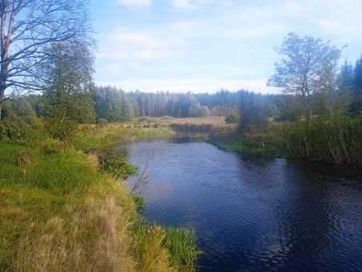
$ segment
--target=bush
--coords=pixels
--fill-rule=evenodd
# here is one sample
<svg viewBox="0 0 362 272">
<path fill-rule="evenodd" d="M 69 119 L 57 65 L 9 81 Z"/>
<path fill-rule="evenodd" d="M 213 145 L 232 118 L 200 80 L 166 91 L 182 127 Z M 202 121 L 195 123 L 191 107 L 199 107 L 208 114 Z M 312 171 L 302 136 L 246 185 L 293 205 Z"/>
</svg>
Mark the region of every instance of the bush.
<svg viewBox="0 0 362 272">
<path fill-rule="evenodd" d="M 122 155 L 115 152 L 109 152 L 109 151 L 103 153 L 99 155 L 99 158 L 100 166 L 103 171 L 108 173 L 117 178 L 121 178 L 124 179 L 131 175 L 135 174 L 137 172 L 137 168 L 127 162 L 126 158 L 122 156 Z"/>
<path fill-rule="evenodd" d="M 7 140 L 26 143 L 32 143 L 37 142 L 45 137 L 44 128 L 42 121 L 37 118 L 29 118 L 25 119 L 17 116 L 12 116 L 0 121 L 0 140 Z"/>
<path fill-rule="evenodd" d="M 47 130 L 52 138 L 58 139 L 62 141 L 68 142 L 72 140 L 74 136 L 78 126 L 78 124 L 71 120 L 60 120 L 56 118 L 51 118 L 47 120 L 46 126 Z"/>
</svg>

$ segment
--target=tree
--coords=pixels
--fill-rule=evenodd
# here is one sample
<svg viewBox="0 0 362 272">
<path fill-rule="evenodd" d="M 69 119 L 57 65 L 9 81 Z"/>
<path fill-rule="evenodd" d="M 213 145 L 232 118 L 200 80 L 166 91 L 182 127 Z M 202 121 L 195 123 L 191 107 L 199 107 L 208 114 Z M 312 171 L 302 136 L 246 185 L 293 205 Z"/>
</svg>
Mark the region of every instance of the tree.
<svg viewBox="0 0 362 272">
<path fill-rule="evenodd" d="M 353 98 L 352 107 L 352 113 L 356 114 L 360 114 L 362 111 L 362 56 L 356 63 L 354 70 L 353 89 L 352 94 Z"/>
<path fill-rule="evenodd" d="M 209 109 L 207 106 L 202 106 L 198 103 L 194 103 L 189 107 L 188 116 L 193 117 L 206 117 L 210 114 Z"/>
<path fill-rule="evenodd" d="M 0 6 L 0 114 L 2 105 L 9 97 L 33 90 L 42 90 L 41 75 L 38 71 L 39 66 L 50 57 L 47 49 L 51 44 L 62 42 L 78 37 L 86 35 L 88 28 L 85 1 L 81 0 L 0 0 Z"/>
<path fill-rule="evenodd" d="M 275 72 L 268 82 L 269 85 L 282 88 L 286 92 L 302 96 L 307 131 L 309 135 L 310 128 L 311 110 L 311 96 L 319 92 L 328 91 L 332 90 L 335 82 L 335 72 L 337 63 L 340 56 L 341 50 L 331 45 L 330 42 L 308 36 L 301 37 L 291 32 L 285 37 L 282 46 L 278 49 L 278 53 L 282 56 L 281 62 L 275 64 Z"/>
<path fill-rule="evenodd" d="M 109 87 L 97 87 L 93 95 L 93 98 L 95 102 L 96 107 L 97 119 L 99 120 L 104 119 L 111 122 L 126 121 L 132 118 L 133 112 L 132 106 L 126 94 L 121 90 L 115 88 Z"/>
<path fill-rule="evenodd" d="M 93 68 L 93 57 L 87 42 L 78 38 L 65 42 L 53 43 L 48 52 L 50 57 L 43 64 L 40 71 L 46 78 L 44 89 L 44 95 L 46 103 L 47 115 L 53 119 L 53 128 L 56 133 L 63 133 L 63 129 L 69 131 L 67 125 L 71 122 L 93 122 L 95 119 L 95 109 L 93 100 L 91 98 L 90 92 L 93 86 L 92 80 Z"/>
<path fill-rule="evenodd" d="M 341 67 L 340 73 L 339 73 L 337 82 L 338 88 L 341 91 L 347 91 L 347 92 L 351 91 L 354 85 L 355 76 L 354 75 L 354 66 L 346 61 L 345 62 Z"/>
<path fill-rule="evenodd" d="M 242 133 L 247 133 L 259 129 L 263 129 L 266 124 L 266 120 L 268 113 L 267 97 L 257 94 L 251 92 L 239 91 L 240 98 L 239 106 L 240 113 L 239 120 L 239 128 Z"/>
</svg>

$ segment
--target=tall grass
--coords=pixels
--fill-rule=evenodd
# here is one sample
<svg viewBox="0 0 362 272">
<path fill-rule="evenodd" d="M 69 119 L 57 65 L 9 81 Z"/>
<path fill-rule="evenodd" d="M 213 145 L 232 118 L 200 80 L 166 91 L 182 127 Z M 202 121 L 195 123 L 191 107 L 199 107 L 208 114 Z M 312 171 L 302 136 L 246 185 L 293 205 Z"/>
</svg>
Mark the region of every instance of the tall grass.
<svg viewBox="0 0 362 272">
<path fill-rule="evenodd" d="M 283 130 L 284 148 L 286 154 L 291 157 L 307 158 L 307 159 L 341 165 L 345 164 L 358 166 L 362 166 L 362 120 L 359 118 L 354 118 L 347 116 L 334 116 L 336 117 L 324 118 L 315 118 L 312 122 L 310 128 L 310 133 L 309 137 L 305 129 L 305 125 L 302 121 L 285 126 Z"/>
<path fill-rule="evenodd" d="M 362 166 L 362 119 L 359 117 L 352 117 L 345 115 L 338 115 L 330 117 L 322 116 L 312 118 L 310 126 L 310 132 L 307 131 L 305 121 L 301 121 L 281 123 L 269 123 L 268 127 L 262 130 L 249 132 L 242 135 L 237 133 L 231 134 L 216 134 L 210 138 L 212 142 L 224 149 L 237 152 L 248 155 L 270 157 L 281 157 L 298 158 L 338 165 L 343 165 Z"/>
<path fill-rule="evenodd" d="M 83 135 L 80 131 L 77 137 L 87 135 L 86 139 L 74 139 L 76 148 L 68 144 L 53 140 L 43 141 L 40 145 L 0 141 L 0 271 L 108 271 L 112 272 L 125 271 L 191 271 L 191 264 L 196 258 L 174 256 L 180 256 L 191 249 L 191 241 L 189 236 L 178 235 L 188 241 L 176 246 L 176 239 L 172 240 L 168 239 L 167 231 L 160 227 L 142 224 L 142 232 L 138 232 L 135 226 L 140 221 L 133 196 L 128 192 L 121 178 L 131 171 L 125 160 L 110 161 L 112 171 L 102 166 L 97 155 L 89 150 L 98 150 L 109 144 L 108 140 L 123 136 L 119 132 L 128 133 L 119 125 L 113 125 L 103 130 L 98 126 L 84 128 Z M 136 137 L 137 133 L 131 132 L 132 136 L 124 137 L 128 139 Z M 122 167 L 121 172 L 113 171 L 116 167 Z M 92 134 L 95 136 L 96 143 L 91 143 Z"/>
<path fill-rule="evenodd" d="M 201 253 L 196 246 L 195 241 L 195 235 L 192 230 L 176 228 L 166 228 L 165 233 L 164 242 L 164 246 L 169 250 L 172 264 L 177 267 L 182 271 L 187 271 L 191 272 L 195 270 L 195 265 L 197 257 Z"/>
<path fill-rule="evenodd" d="M 134 234 L 137 245 L 137 257 L 142 260 L 141 265 L 138 267 L 139 271 L 155 271 L 154 268 L 159 266 L 163 269 L 160 271 L 181 271 L 190 272 L 195 271 L 195 265 L 197 257 L 200 253 L 195 244 L 195 237 L 193 232 L 187 229 L 173 228 L 162 228 L 156 225 L 149 226 L 140 219 L 134 226 Z"/>
</svg>

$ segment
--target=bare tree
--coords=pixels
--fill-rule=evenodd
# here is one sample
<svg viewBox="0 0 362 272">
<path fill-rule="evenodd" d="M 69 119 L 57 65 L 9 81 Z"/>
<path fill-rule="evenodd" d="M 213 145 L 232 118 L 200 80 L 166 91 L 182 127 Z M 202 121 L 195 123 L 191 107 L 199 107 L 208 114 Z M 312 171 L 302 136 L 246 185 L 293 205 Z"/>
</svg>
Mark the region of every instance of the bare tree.
<svg viewBox="0 0 362 272">
<path fill-rule="evenodd" d="M 301 96 L 303 100 L 303 104 L 305 115 L 307 131 L 309 131 L 311 115 L 311 104 L 310 97 L 319 92 L 330 90 L 334 84 L 337 62 L 340 56 L 341 50 L 331 45 L 330 42 L 308 36 L 300 37 L 294 33 L 290 33 L 285 38 L 283 43 L 278 52 L 282 57 L 281 61 L 275 64 L 275 72 L 267 83 L 270 85 L 281 88 L 286 92 Z"/>
<path fill-rule="evenodd" d="M 2 104 L 12 96 L 26 92 L 42 89 L 41 78 L 38 67 L 49 57 L 49 51 L 47 47 L 54 43 L 63 42 L 78 37 L 85 36 L 88 31 L 86 1 L 82 0 L 0 0 L 0 91 L 0 115 Z"/>
</svg>

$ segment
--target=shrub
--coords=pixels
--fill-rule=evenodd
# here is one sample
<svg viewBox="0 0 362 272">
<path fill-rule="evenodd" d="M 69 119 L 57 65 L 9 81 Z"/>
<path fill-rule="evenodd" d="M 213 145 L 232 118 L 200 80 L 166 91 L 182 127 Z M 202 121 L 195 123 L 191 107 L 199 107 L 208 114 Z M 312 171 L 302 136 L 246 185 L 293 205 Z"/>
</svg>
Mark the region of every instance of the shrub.
<svg viewBox="0 0 362 272">
<path fill-rule="evenodd" d="M 26 143 L 33 143 L 38 141 L 44 138 L 45 134 L 43 124 L 41 120 L 37 118 L 29 118 L 25 119 L 20 117 L 12 116 L 4 120 L 0 121 L 0 140 L 7 140 Z"/>
<path fill-rule="evenodd" d="M 137 168 L 134 166 L 128 163 L 125 157 L 118 153 L 110 151 L 103 153 L 99 155 L 99 158 L 100 166 L 103 171 L 108 173 L 117 178 L 121 178 L 124 179 L 131 175 L 135 174 L 137 172 Z"/>
</svg>

